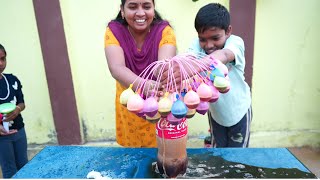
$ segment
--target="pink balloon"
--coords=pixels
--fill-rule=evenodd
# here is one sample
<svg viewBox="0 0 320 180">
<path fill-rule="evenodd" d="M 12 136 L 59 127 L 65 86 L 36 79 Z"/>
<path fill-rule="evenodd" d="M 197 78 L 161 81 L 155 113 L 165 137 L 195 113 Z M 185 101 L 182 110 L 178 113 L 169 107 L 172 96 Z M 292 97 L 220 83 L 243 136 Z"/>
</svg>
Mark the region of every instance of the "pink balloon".
<svg viewBox="0 0 320 180">
<path fill-rule="evenodd" d="M 209 86 L 213 93 L 212 92 L 212 96 L 211 99 L 207 102 L 213 103 L 217 101 L 219 99 L 220 93 L 212 84 L 211 86 Z"/>
<path fill-rule="evenodd" d="M 188 108 L 192 109 L 196 109 L 200 102 L 200 98 L 198 94 L 191 89 L 191 90 L 188 91 L 184 97 L 184 102 Z"/>
<path fill-rule="evenodd" d="M 131 96 L 130 96 L 127 103 L 127 109 L 132 112 L 134 113 L 138 113 L 139 112 L 143 109 L 144 103 L 144 101 L 139 94 L 135 94 Z"/>
<path fill-rule="evenodd" d="M 209 101 L 212 96 L 212 92 L 209 86 L 206 84 L 202 82 L 198 88 L 197 90 L 197 94 L 199 95 L 201 101 Z"/>
</svg>

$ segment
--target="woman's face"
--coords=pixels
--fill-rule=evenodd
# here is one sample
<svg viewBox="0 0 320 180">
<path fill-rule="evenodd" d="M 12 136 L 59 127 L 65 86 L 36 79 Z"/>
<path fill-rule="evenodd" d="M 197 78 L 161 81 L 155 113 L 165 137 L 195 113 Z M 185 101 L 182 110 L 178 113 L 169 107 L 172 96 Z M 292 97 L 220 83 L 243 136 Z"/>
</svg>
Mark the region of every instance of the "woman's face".
<svg viewBox="0 0 320 180">
<path fill-rule="evenodd" d="M 0 49 L 0 73 L 3 73 L 4 69 L 5 71 L 6 65 L 6 55 L 3 50 Z"/>
<path fill-rule="evenodd" d="M 155 7 L 153 1 L 154 0 L 126 0 L 126 2 L 122 8 L 121 6 L 121 11 L 122 15 L 126 20 L 128 24 L 131 29 L 137 32 L 149 31 L 150 27 L 155 15 Z"/>
</svg>

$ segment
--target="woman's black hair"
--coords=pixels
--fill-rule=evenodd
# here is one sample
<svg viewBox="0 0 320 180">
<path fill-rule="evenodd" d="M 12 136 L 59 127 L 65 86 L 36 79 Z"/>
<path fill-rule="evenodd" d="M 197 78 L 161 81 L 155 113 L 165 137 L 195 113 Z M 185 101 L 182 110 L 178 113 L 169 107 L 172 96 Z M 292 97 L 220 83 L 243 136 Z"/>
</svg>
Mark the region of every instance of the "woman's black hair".
<svg viewBox="0 0 320 180">
<path fill-rule="evenodd" d="M 128 25 L 127 20 L 126 22 L 125 18 L 123 19 L 122 17 L 121 10 L 120 10 L 117 16 L 114 20 L 119 22 L 124 25 Z M 159 13 L 155 10 L 155 17 L 152 23 L 153 24 L 155 23 L 163 20 Z M 121 0 L 121 6 L 124 7 L 124 5 L 126 1 L 127 0 Z M 152 0 L 154 4 L 155 4 L 154 0 Z"/>
<path fill-rule="evenodd" d="M 7 55 L 6 51 L 4 47 L 4 45 L 3 47 L 0 43 L 0 50 L 2 50 L 5 54 L 6 55 Z"/>
</svg>

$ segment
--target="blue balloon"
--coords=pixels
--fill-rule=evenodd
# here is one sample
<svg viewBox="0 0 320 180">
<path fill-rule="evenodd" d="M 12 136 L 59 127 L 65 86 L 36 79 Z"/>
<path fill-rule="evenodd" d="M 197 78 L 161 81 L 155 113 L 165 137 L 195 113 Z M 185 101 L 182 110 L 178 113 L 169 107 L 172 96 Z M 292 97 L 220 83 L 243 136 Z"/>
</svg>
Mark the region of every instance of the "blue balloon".
<svg viewBox="0 0 320 180">
<path fill-rule="evenodd" d="M 221 73 L 223 72 L 217 68 L 215 68 L 211 70 L 209 77 L 211 81 L 214 81 L 215 76 L 225 77 L 224 74 L 225 73 Z"/>
<path fill-rule="evenodd" d="M 185 117 L 187 113 L 188 109 L 184 102 L 179 99 L 179 95 L 175 96 L 177 97 L 177 101 L 174 102 L 171 109 L 171 112 L 173 116 L 179 119 Z"/>
</svg>

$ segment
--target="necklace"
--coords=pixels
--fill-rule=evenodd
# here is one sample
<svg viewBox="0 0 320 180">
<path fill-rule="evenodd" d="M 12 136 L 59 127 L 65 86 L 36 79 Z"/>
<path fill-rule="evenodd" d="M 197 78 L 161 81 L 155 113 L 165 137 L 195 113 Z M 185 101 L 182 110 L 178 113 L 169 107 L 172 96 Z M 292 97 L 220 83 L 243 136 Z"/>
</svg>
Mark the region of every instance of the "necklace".
<svg viewBox="0 0 320 180">
<path fill-rule="evenodd" d="M 136 40 L 132 33 L 131 32 L 129 26 L 127 26 L 127 28 L 130 34 L 133 39 L 135 44 L 136 44 L 137 47 L 139 47 L 139 45 Z M 150 33 L 150 27 L 147 33 L 147 34 Z M 140 49 L 142 48 L 137 48 Z M 143 44 L 143 43 L 142 42 L 142 44 Z"/>
<path fill-rule="evenodd" d="M 5 100 L 9 97 L 10 93 L 10 90 L 8 81 L 4 74 L 1 73 L 2 77 L 5 79 L 7 87 L 7 93 L 6 97 L 2 98 L 0 98 L 0 100 Z"/>
<path fill-rule="evenodd" d="M 129 26 L 127 26 L 127 28 L 129 32 L 135 43 L 137 46 L 137 43 L 129 28 Z"/>
</svg>

